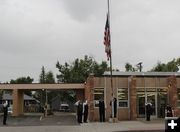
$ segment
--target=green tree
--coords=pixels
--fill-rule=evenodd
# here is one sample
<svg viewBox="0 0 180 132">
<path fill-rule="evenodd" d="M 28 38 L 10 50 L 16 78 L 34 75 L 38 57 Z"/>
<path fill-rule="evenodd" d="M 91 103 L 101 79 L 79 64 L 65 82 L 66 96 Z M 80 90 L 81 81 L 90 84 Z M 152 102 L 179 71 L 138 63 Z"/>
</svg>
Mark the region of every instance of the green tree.
<svg viewBox="0 0 180 132">
<path fill-rule="evenodd" d="M 58 82 L 71 83 L 82 83 L 86 80 L 90 73 L 94 73 L 96 77 L 97 76 L 101 76 L 104 72 L 108 70 L 108 66 L 106 62 L 104 61 L 103 60 L 100 64 L 95 61 L 92 57 L 88 57 L 86 54 L 83 59 L 78 59 L 78 58 L 73 61 L 73 62 L 69 64 L 66 61 L 64 65 L 61 65 L 58 61 L 56 65 L 56 66 L 58 69 L 60 73 L 60 74 L 57 75 Z"/>
<path fill-rule="evenodd" d="M 45 83 L 46 75 L 44 66 L 42 66 L 41 71 L 39 78 L 39 82 L 41 83 Z"/>
<path fill-rule="evenodd" d="M 135 70 L 136 72 L 136 68 L 134 68 L 128 61 L 125 65 L 125 68 L 127 72 L 130 71 L 134 72 Z"/>
<path fill-rule="evenodd" d="M 34 79 L 28 76 L 26 77 L 20 77 L 14 80 L 12 79 L 10 80 L 10 84 L 31 84 L 32 83 Z M 24 91 L 25 94 L 31 96 L 32 95 L 31 91 L 25 90 L 27 91 Z"/>
<path fill-rule="evenodd" d="M 175 72 L 179 71 L 180 62 L 180 58 L 176 59 L 172 59 L 174 60 L 168 62 L 167 64 L 163 63 L 162 64 L 159 60 L 157 63 L 155 67 L 151 69 L 151 71 L 162 72 Z"/>
<path fill-rule="evenodd" d="M 137 71 L 137 68 L 133 67 L 128 61 L 125 65 L 126 72 L 130 72 L 129 71 L 133 72 Z"/>
<path fill-rule="evenodd" d="M 46 67 L 42 66 L 40 75 L 39 76 L 39 83 L 43 83 L 42 84 L 46 83 L 51 84 L 55 83 L 55 80 L 54 75 L 52 71 L 48 71 L 46 74 L 45 68 Z M 36 97 L 39 101 L 40 99 L 43 106 L 45 104 L 46 96 L 46 92 L 48 92 L 48 102 L 54 97 L 57 95 L 56 91 L 51 91 L 47 90 L 49 91 L 43 90 L 38 90 L 40 91 L 36 91 L 35 95 L 35 99 Z"/>
<path fill-rule="evenodd" d="M 34 79 L 29 77 L 29 76 L 25 77 L 20 77 L 14 80 L 12 79 L 10 80 L 10 84 L 29 84 L 33 82 L 34 80 Z"/>
</svg>

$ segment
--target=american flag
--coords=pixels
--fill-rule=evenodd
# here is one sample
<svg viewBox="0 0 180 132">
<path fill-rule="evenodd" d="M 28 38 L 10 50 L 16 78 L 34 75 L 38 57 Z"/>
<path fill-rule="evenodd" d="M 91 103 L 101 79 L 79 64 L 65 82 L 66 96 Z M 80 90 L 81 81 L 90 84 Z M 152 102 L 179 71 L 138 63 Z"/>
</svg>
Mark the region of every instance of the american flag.
<svg viewBox="0 0 180 132">
<path fill-rule="evenodd" d="M 105 51 L 107 55 L 107 59 L 109 60 L 111 56 L 111 52 L 110 43 L 111 42 L 110 39 L 110 31 L 109 20 L 108 15 L 107 13 L 107 18 L 105 28 L 104 35 L 104 39 Z"/>
</svg>

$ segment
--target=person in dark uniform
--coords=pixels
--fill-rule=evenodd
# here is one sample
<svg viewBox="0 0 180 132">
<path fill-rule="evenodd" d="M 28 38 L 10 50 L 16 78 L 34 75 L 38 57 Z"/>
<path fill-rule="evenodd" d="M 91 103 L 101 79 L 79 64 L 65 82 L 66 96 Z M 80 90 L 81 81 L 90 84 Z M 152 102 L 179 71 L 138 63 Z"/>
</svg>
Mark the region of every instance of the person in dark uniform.
<svg viewBox="0 0 180 132">
<path fill-rule="evenodd" d="M 8 112 L 8 102 L 6 100 L 5 103 L 3 105 L 3 114 L 4 112 L 3 117 L 3 125 L 6 125 L 6 123 Z"/>
<path fill-rule="evenodd" d="M 83 104 L 83 108 L 84 118 L 83 119 L 84 123 L 87 123 L 88 113 L 88 106 L 87 99 Z"/>
<path fill-rule="evenodd" d="M 118 117 L 117 116 L 117 99 L 115 98 L 113 99 L 114 107 L 114 118 Z"/>
<path fill-rule="evenodd" d="M 152 106 L 151 102 L 149 102 L 145 104 L 146 106 L 146 121 L 150 121 L 150 117 L 152 113 Z"/>
<path fill-rule="evenodd" d="M 82 119 L 83 109 L 83 104 L 81 100 L 79 100 L 77 106 L 77 119 L 78 123 L 82 123 Z"/>
<path fill-rule="evenodd" d="M 171 106 L 169 105 L 167 105 L 166 108 L 166 117 L 173 117 L 173 111 Z"/>
<path fill-rule="evenodd" d="M 105 104 L 103 100 L 101 98 L 99 101 L 99 112 L 100 122 L 105 122 Z"/>
</svg>

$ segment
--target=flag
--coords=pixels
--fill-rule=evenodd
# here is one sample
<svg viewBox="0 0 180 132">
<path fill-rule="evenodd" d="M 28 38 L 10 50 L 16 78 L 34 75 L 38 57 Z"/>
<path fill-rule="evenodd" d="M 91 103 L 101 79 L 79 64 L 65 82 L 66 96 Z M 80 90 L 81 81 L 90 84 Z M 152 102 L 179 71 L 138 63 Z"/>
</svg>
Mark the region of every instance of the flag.
<svg viewBox="0 0 180 132">
<path fill-rule="evenodd" d="M 109 20 L 108 15 L 107 13 L 107 18 L 105 26 L 104 37 L 104 39 L 105 51 L 107 55 L 107 59 L 109 60 L 111 56 L 111 52 L 110 43 L 111 42 L 110 39 L 110 31 Z"/>
</svg>

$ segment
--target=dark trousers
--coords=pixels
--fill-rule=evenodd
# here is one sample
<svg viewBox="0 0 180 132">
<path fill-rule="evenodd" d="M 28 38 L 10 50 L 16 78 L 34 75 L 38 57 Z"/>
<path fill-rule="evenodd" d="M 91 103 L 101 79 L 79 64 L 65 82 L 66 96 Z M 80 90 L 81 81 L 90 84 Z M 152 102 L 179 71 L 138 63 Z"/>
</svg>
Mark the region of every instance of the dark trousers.
<svg viewBox="0 0 180 132">
<path fill-rule="evenodd" d="M 105 111 L 100 111 L 99 114 L 100 118 L 100 122 L 105 122 Z"/>
<path fill-rule="evenodd" d="M 82 123 L 82 113 L 78 113 L 77 117 L 78 116 L 77 118 L 78 120 L 78 123 Z"/>
<path fill-rule="evenodd" d="M 147 114 L 146 116 L 146 120 L 149 121 L 150 121 L 150 114 Z"/>
<path fill-rule="evenodd" d="M 3 125 L 6 125 L 7 115 L 4 115 L 3 118 Z"/>
<path fill-rule="evenodd" d="M 84 117 L 83 121 L 86 122 L 87 122 L 88 112 L 84 112 Z"/>
</svg>

